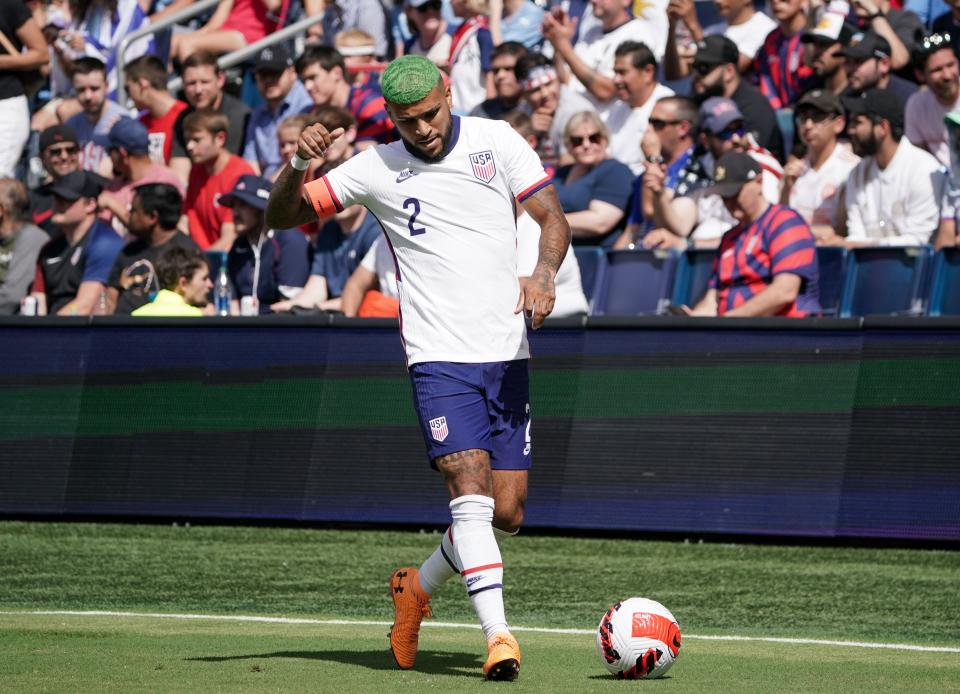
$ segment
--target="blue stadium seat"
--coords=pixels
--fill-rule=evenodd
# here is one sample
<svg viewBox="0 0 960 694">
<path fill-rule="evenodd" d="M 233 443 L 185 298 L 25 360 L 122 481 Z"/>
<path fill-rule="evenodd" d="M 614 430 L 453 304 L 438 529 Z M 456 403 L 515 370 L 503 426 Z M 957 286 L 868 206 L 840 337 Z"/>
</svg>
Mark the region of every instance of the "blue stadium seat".
<svg viewBox="0 0 960 694">
<path fill-rule="evenodd" d="M 819 274 L 819 285 L 820 303 L 822 307 L 824 316 L 835 316 L 839 314 L 848 262 L 848 250 L 842 246 L 817 246 L 817 255 Z"/>
<path fill-rule="evenodd" d="M 924 311 L 926 271 L 933 253 L 930 246 L 908 247 L 876 247 L 851 249 L 840 312 L 841 317 L 876 315 L 921 315 Z"/>
<path fill-rule="evenodd" d="M 663 312 L 670 298 L 676 272 L 678 254 L 673 251 L 657 250 L 619 250 L 607 252 L 607 266 L 598 299 L 594 304 L 592 315 L 606 315 L 629 316 L 644 314 L 657 314 Z"/>
<path fill-rule="evenodd" d="M 701 299 L 707 290 L 707 286 L 713 271 L 713 264 L 716 253 L 716 249 L 687 249 L 680 258 L 671 300 L 674 305 L 686 305 L 692 307 Z"/>
<path fill-rule="evenodd" d="M 575 246 L 574 251 L 580 270 L 581 282 L 584 293 L 592 312 L 592 308 L 597 297 L 603 280 L 606 263 L 604 249 L 596 246 Z"/>
<path fill-rule="evenodd" d="M 929 306 L 929 316 L 952 315 L 960 315 L 960 248 L 954 247 L 943 249 L 937 253 L 934 260 L 932 276 L 932 287 Z"/>
</svg>

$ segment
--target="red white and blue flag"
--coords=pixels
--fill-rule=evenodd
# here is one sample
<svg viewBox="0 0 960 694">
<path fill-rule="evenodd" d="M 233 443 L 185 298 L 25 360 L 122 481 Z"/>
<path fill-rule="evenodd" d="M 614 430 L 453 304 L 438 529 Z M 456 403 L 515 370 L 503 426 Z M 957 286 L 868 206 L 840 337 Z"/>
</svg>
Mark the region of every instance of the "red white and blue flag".
<svg viewBox="0 0 960 694">
<path fill-rule="evenodd" d="M 434 440 L 441 443 L 446 439 L 449 433 L 446 420 L 444 416 L 442 416 L 430 420 L 429 424 L 431 431 L 431 435 Z"/>
<path fill-rule="evenodd" d="M 492 151 L 488 150 L 482 152 L 474 153 L 469 155 L 470 160 L 474 176 L 485 183 L 489 183 L 496 174 L 496 168 L 493 156 Z"/>
</svg>

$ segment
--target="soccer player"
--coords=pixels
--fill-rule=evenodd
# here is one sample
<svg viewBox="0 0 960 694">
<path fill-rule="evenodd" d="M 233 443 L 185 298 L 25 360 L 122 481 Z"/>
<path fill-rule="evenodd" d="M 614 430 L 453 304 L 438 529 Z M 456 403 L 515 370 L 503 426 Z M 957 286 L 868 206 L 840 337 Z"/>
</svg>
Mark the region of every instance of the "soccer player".
<svg viewBox="0 0 960 694">
<path fill-rule="evenodd" d="M 306 127 L 300 138 L 297 153 L 281 172 L 267 206 L 267 225 L 285 229 L 334 214 L 351 204 L 363 204 L 380 220 L 396 263 L 401 307 L 401 329 L 417 410 L 432 466 L 441 472 L 449 492 L 452 523 L 440 545 L 419 568 L 400 568 L 389 578 L 396 614 L 389 641 L 396 663 L 405 670 L 414 667 L 421 619 L 429 612 L 429 600 L 443 582 L 459 572 L 482 625 L 489 653 L 482 670 L 488 679 L 513 680 L 519 672 L 520 650 L 507 625 L 502 598 L 503 565 L 496 538 L 514 534 L 521 524 L 531 457 L 527 364 L 528 352 L 522 310 L 537 329 L 555 305 L 555 277 L 570 242 L 570 231 L 550 181 L 532 148 L 505 122 L 451 115 L 451 94 L 436 66 L 425 57 L 408 55 L 391 62 L 381 79 L 387 109 L 401 136 L 401 141 L 368 149 L 304 186 L 304 170 L 343 132 L 340 127 L 329 133 L 320 123 Z M 538 262 L 528 282 L 521 288 L 518 280 L 514 204 L 517 199 L 542 229 Z"/>
</svg>

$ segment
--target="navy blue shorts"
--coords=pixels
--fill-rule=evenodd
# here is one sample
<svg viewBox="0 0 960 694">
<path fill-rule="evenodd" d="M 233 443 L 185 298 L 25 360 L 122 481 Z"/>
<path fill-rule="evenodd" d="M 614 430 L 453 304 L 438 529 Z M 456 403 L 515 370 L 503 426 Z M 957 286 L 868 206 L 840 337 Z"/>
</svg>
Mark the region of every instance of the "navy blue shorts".
<svg viewBox="0 0 960 694">
<path fill-rule="evenodd" d="M 528 372 L 526 359 L 512 361 L 474 364 L 446 362 L 428 362 L 415 364 L 410 369 L 414 400 L 431 465 L 436 458 L 464 450 L 481 449 L 490 452 L 491 470 L 528 470 L 531 465 L 531 455 Z"/>
</svg>

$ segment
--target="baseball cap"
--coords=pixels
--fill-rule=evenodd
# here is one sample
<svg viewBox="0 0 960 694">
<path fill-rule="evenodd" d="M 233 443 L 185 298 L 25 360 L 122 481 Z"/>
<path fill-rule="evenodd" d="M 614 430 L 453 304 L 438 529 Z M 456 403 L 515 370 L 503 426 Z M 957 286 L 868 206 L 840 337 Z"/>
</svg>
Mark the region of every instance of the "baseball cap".
<svg viewBox="0 0 960 694">
<path fill-rule="evenodd" d="M 261 210 L 265 211 L 272 187 L 272 185 L 268 180 L 252 174 L 247 174 L 240 177 L 231 192 L 220 197 L 219 203 L 226 207 L 233 207 L 235 201 L 239 200 Z"/>
<path fill-rule="evenodd" d="M 744 119 L 735 102 L 730 99 L 722 97 L 712 97 L 703 102 L 700 109 L 700 115 L 701 127 L 711 133 L 721 133 L 731 122 Z"/>
<path fill-rule="evenodd" d="M 833 43 L 840 42 L 846 46 L 852 36 L 859 31 L 857 27 L 844 20 L 843 16 L 833 12 L 825 12 L 814 27 L 802 34 L 801 39 L 803 43 Z"/>
<path fill-rule="evenodd" d="M 736 151 L 732 151 L 722 155 L 715 166 L 714 183 L 706 189 L 705 194 L 710 195 L 714 194 L 723 197 L 731 197 L 737 195 L 745 183 L 757 179 L 762 173 L 762 169 L 759 163 L 746 153 Z"/>
<path fill-rule="evenodd" d="M 737 62 L 739 58 L 739 50 L 734 42 L 726 36 L 719 34 L 715 34 L 705 37 L 696 43 L 697 50 L 694 59 L 694 64 L 717 65 Z"/>
<path fill-rule="evenodd" d="M 105 149 L 122 148 L 131 154 L 147 154 L 149 150 L 149 136 L 146 127 L 137 120 L 127 117 L 123 117 L 114 124 L 106 135 L 95 135 L 94 142 Z"/>
<path fill-rule="evenodd" d="M 255 66 L 255 72 L 265 71 L 268 72 L 281 72 L 289 67 L 293 67 L 294 63 L 293 59 L 288 50 L 282 44 L 278 44 L 262 49 L 258 55 Z"/>
<path fill-rule="evenodd" d="M 852 35 L 845 47 L 837 51 L 837 55 L 854 59 L 879 58 L 889 58 L 891 54 L 891 49 L 887 40 L 873 31 L 857 32 Z"/>
<path fill-rule="evenodd" d="M 805 106 L 811 107 L 828 114 L 840 115 L 844 115 L 844 109 L 839 97 L 831 91 L 822 89 L 815 89 L 807 92 L 797 101 L 795 108 L 795 113 L 801 108 Z"/>
<path fill-rule="evenodd" d="M 92 172 L 82 170 L 69 173 L 47 187 L 47 192 L 55 196 L 71 202 L 83 197 L 97 197 L 107 183 L 106 179 Z"/>
<path fill-rule="evenodd" d="M 39 150 L 42 152 L 52 145 L 64 142 L 72 143 L 79 146 L 77 135 L 73 127 L 66 125 L 54 125 L 42 131 L 39 137 Z"/>
<path fill-rule="evenodd" d="M 856 115 L 863 114 L 878 117 L 889 121 L 892 126 L 902 128 L 904 124 L 904 108 L 903 103 L 897 95 L 887 90 L 879 88 L 871 88 L 858 96 L 842 97 L 842 103 L 849 115 Z"/>
<path fill-rule="evenodd" d="M 426 4 L 436 0 L 406 0 L 406 5 L 415 9 L 421 7 Z"/>
</svg>

